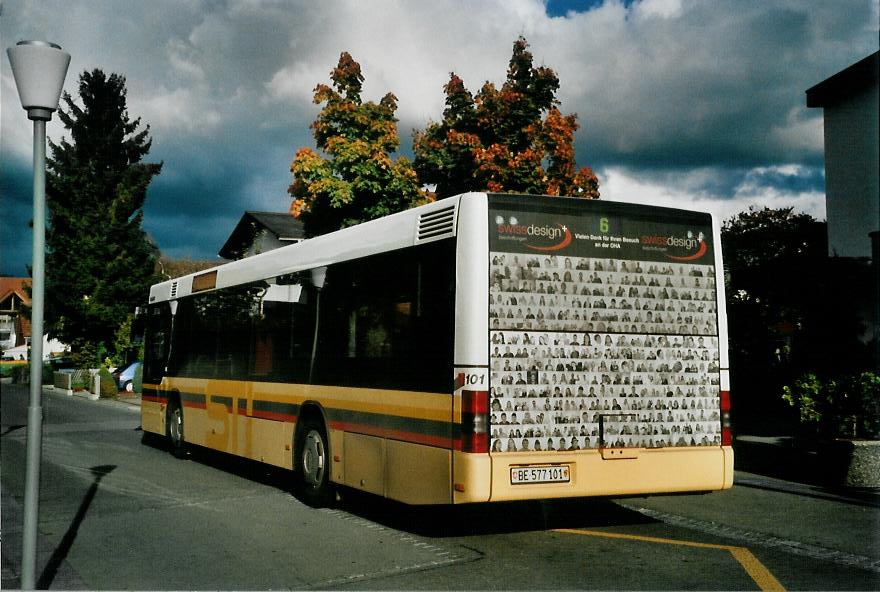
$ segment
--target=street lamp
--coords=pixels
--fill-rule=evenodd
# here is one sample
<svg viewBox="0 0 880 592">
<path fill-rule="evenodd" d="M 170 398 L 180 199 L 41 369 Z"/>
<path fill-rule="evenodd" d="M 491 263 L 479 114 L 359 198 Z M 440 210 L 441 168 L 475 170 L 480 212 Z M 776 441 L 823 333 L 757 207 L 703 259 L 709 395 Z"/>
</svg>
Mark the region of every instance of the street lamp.
<svg viewBox="0 0 880 592">
<path fill-rule="evenodd" d="M 26 472 L 22 553 L 21 589 L 33 590 L 35 586 L 37 521 L 38 515 L 42 425 L 42 406 L 43 316 L 45 284 L 45 175 L 46 123 L 58 108 L 61 91 L 71 57 L 56 44 L 40 41 L 20 41 L 16 46 L 8 48 L 7 52 L 22 105 L 34 123 L 33 152 L 33 232 L 31 345 L 30 366 L 30 395 L 28 411 Z"/>
</svg>

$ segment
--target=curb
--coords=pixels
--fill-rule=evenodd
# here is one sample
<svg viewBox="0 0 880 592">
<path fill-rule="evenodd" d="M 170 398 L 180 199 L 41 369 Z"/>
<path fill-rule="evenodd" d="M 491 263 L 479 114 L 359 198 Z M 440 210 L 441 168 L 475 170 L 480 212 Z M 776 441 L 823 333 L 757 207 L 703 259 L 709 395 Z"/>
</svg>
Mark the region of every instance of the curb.
<svg viewBox="0 0 880 592">
<path fill-rule="evenodd" d="M 736 469 L 758 474 L 807 484 L 855 489 L 880 489 L 880 441 L 852 441 L 848 440 L 816 441 L 793 437 L 766 437 L 744 435 L 735 437 L 734 445 Z"/>
</svg>

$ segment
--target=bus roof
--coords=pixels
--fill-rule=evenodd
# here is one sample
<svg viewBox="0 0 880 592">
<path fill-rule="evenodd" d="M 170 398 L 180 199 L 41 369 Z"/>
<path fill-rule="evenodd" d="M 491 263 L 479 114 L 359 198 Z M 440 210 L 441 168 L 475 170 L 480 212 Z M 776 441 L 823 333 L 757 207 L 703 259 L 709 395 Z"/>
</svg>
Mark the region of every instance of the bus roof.
<svg viewBox="0 0 880 592">
<path fill-rule="evenodd" d="M 457 209 L 460 200 L 470 195 L 481 196 L 486 194 L 463 194 L 370 221 L 212 268 L 156 284 L 151 287 L 149 303 L 173 300 L 197 292 L 233 286 L 324 266 L 335 263 L 452 237 L 456 235 Z"/>
</svg>

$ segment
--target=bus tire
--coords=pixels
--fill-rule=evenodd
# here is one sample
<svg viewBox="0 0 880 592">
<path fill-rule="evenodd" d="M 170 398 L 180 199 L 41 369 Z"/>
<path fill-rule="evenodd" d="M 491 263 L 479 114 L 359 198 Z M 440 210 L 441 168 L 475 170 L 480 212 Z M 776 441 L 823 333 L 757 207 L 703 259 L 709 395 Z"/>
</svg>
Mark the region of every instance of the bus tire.
<svg viewBox="0 0 880 592">
<path fill-rule="evenodd" d="M 303 420 L 296 433 L 296 441 L 294 449 L 294 494 L 303 502 L 312 507 L 328 507 L 335 498 L 335 492 L 330 479 L 330 461 L 327 434 L 323 422 L 314 415 L 307 415 Z"/>
<path fill-rule="evenodd" d="M 173 456 L 180 459 L 187 457 L 186 445 L 184 437 L 184 418 L 181 404 L 178 398 L 173 398 L 169 400 L 166 412 L 166 432 L 168 439 L 169 448 Z"/>
</svg>

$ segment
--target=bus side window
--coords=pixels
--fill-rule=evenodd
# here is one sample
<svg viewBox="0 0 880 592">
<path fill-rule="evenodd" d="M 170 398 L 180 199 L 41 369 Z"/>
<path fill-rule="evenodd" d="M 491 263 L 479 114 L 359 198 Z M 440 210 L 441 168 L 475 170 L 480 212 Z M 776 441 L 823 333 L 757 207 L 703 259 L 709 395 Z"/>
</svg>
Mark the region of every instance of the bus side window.
<svg viewBox="0 0 880 592">
<path fill-rule="evenodd" d="M 311 285 L 310 273 L 294 273 L 275 277 L 260 283 L 260 289 L 251 305 L 251 332 L 249 338 L 249 359 L 248 374 L 251 380 L 301 383 L 307 382 L 313 344 L 316 301 L 316 289 Z"/>
<path fill-rule="evenodd" d="M 259 309 L 258 295 L 263 288 L 257 283 L 200 294 L 180 301 L 175 322 L 170 368 L 178 371 L 180 375 L 204 378 L 245 379 L 248 373 L 251 350 L 252 325 Z"/>
<path fill-rule="evenodd" d="M 295 302 L 277 301 L 262 301 L 262 314 L 255 319 L 250 372 L 253 378 L 267 380 L 280 380 L 296 383 L 303 383 L 307 381 L 314 333 L 315 309 L 315 290 L 310 286 L 303 286 Z"/>
<path fill-rule="evenodd" d="M 389 252 L 363 260 L 331 266 L 326 287 L 322 295 L 318 362 L 315 382 L 377 388 L 444 391 L 448 381 L 447 366 L 451 366 L 453 331 L 454 242 L 438 244 Z"/>
</svg>

